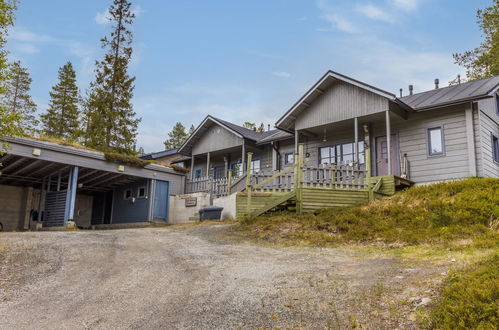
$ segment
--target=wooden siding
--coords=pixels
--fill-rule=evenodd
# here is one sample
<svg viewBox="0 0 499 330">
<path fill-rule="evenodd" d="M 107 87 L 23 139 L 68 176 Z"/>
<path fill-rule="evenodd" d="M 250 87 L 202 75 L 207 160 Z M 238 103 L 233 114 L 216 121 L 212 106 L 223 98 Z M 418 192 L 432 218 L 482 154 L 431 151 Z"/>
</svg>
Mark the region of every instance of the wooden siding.
<svg viewBox="0 0 499 330">
<path fill-rule="evenodd" d="M 482 168 L 482 176 L 487 177 L 499 177 L 499 164 L 493 160 L 492 149 L 492 141 L 491 134 L 493 133 L 499 137 L 499 125 L 495 122 L 484 112 L 479 112 L 480 124 L 480 141 L 481 139 L 480 147 L 482 155 L 482 160 L 481 164 Z"/>
<path fill-rule="evenodd" d="M 251 199 L 251 212 L 256 211 L 264 207 L 270 203 L 281 198 L 287 194 L 287 192 L 276 192 L 270 193 L 253 192 Z M 236 197 L 236 216 L 239 220 L 247 213 L 247 195 L 244 193 L 238 193 Z"/>
<path fill-rule="evenodd" d="M 242 146 L 244 140 L 223 127 L 216 125 L 212 125 L 200 138 L 195 144 L 192 149 L 192 154 L 195 155 L 206 154 L 204 153 L 218 151 L 235 147 Z"/>
<path fill-rule="evenodd" d="M 302 210 L 305 212 L 312 212 L 318 209 L 336 207 L 349 206 L 366 203 L 369 201 L 369 193 L 366 191 L 356 191 L 336 190 L 332 190 L 316 188 L 302 188 Z"/>
<path fill-rule="evenodd" d="M 381 112 L 389 109 L 389 103 L 388 99 L 355 86 L 341 82 L 337 82 L 327 89 L 324 94 L 317 99 L 310 107 L 302 112 L 295 121 L 295 129 L 300 130 L 323 125 L 325 124 L 337 122 L 352 118 Z"/>
<path fill-rule="evenodd" d="M 479 116 L 480 111 L 478 107 L 474 107 L 473 112 L 473 124 L 475 144 L 475 155 L 477 171 L 477 176 L 482 177 L 484 176 L 483 171 L 483 154 L 481 144 L 481 133 L 480 118 L 480 114 Z"/>
<path fill-rule="evenodd" d="M 150 190 L 152 189 L 151 185 L 148 185 L 147 180 L 143 179 L 138 181 L 115 188 L 113 194 L 113 206 L 112 223 L 120 223 L 143 222 L 148 221 L 149 204 L 149 199 L 154 197 L 154 192 L 148 190 L 146 193 L 147 198 L 138 198 L 138 187 L 145 187 Z M 124 191 L 127 189 L 131 189 L 132 195 L 135 199 L 133 203 L 129 200 L 124 200 Z"/>
</svg>

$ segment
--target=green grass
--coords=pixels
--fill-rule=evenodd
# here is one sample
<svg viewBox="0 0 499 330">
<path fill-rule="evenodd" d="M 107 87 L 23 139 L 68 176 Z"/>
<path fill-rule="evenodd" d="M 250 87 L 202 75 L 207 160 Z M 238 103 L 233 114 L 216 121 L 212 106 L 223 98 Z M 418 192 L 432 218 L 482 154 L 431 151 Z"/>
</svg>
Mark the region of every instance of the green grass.
<svg viewBox="0 0 499 330">
<path fill-rule="evenodd" d="M 283 213 L 270 216 L 263 216 L 241 222 L 235 229 L 236 235 L 268 242 L 286 245 L 315 246 L 321 247 L 355 243 L 369 244 L 376 243 L 398 247 L 426 244 L 438 244 L 451 245 L 457 248 L 471 247 L 484 248 L 497 248 L 499 243 L 499 179 L 485 179 L 473 178 L 459 181 L 415 187 L 398 193 L 393 196 L 374 201 L 369 204 L 343 208 L 325 209 L 312 214 L 297 215 L 293 213 Z"/>
<path fill-rule="evenodd" d="M 469 266 L 463 270 L 455 272 L 448 277 L 444 284 L 439 298 L 436 303 L 431 309 L 429 313 L 429 327 L 435 329 L 497 329 L 499 322 L 499 254 L 496 254 L 484 260 Z"/>
</svg>

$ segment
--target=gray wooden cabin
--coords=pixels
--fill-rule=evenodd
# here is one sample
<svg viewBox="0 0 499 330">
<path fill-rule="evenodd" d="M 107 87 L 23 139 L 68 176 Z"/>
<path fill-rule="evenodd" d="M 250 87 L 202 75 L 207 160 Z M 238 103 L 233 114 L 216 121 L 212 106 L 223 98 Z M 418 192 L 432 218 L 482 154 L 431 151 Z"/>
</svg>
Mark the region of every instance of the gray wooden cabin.
<svg viewBox="0 0 499 330">
<path fill-rule="evenodd" d="M 277 121 L 276 127 L 295 136 L 295 148 L 300 143 L 304 144 L 308 163 L 314 166 L 330 163 L 349 162 L 365 166 L 366 155 L 364 151 L 370 146 L 373 176 L 382 176 L 392 174 L 406 178 L 418 184 L 476 176 L 487 177 L 499 177 L 499 147 L 498 143 L 499 129 L 499 76 L 449 87 L 439 88 L 437 79 L 435 89 L 413 95 L 410 85 L 410 95 L 400 97 L 333 71 L 329 71 Z"/>
<path fill-rule="evenodd" d="M 474 176 L 489 177 L 499 177 L 499 95 L 499 76 L 449 87 L 439 88 L 437 80 L 435 89 L 413 95 L 410 85 L 410 95 L 399 96 L 338 73 L 329 70 L 276 122 L 276 130 L 259 133 L 208 115 L 178 151 L 188 156 L 178 161 L 192 169 L 187 181 L 186 192 L 207 191 L 213 188 L 216 195 L 225 195 L 244 190 L 247 153 L 253 153 L 251 168 L 255 175 L 268 176 L 294 164 L 299 143 L 304 146 L 305 163 L 312 181 L 332 165 L 341 164 L 369 172 L 368 176 L 379 176 L 393 175 L 421 184 Z M 232 174 L 231 188 L 227 188 L 229 173 Z"/>
</svg>

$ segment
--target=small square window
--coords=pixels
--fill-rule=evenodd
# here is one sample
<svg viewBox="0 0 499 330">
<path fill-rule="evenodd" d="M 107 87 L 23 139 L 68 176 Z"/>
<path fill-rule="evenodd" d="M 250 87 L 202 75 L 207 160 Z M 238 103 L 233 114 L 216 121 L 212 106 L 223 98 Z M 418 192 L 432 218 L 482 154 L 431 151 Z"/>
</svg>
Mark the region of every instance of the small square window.
<svg viewBox="0 0 499 330">
<path fill-rule="evenodd" d="M 196 179 L 200 179 L 202 176 L 202 168 L 196 168 L 194 172 L 194 178 Z"/>
<path fill-rule="evenodd" d="M 442 127 L 436 127 L 428 129 L 427 133 L 428 145 L 428 154 L 431 156 L 443 155 L 444 153 L 444 139 L 443 134 Z"/>
<path fill-rule="evenodd" d="M 148 197 L 146 195 L 147 190 L 146 187 L 139 187 L 137 193 L 137 198 L 144 198 Z"/>
<path fill-rule="evenodd" d="M 131 199 L 132 197 L 132 190 L 130 189 L 125 189 L 124 192 L 123 198 L 126 200 Z"/>
<path fill-rule="evenodd" d="M 492 156 L 494 161 L 498 163 L 499 163 L 499 137 L 493 134 L 492 135 Z"/>
<path fill-rule="evenodd" d="M 290 165 L 294 164 L 294 153 L 287 153 L 284 155 L 285 165 Z"/>
</svg>

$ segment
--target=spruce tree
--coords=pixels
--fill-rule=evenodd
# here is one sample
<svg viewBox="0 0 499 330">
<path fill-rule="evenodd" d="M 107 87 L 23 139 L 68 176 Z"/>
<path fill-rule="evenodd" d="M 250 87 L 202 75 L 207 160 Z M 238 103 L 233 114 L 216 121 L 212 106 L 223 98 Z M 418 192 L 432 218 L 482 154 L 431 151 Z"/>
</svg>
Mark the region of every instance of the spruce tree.
<svg viewBox="0 0 499 330">
<path fill-rule="evenodd" d="M 7 110 L 16 116 L 20 116 L 20 120 L 16 123 L 24 134 L 36 134 L 38 122 L 35 117 L 36 109 L 36 105 L 29 94 L 31 87 L 30 87 L 32 80 L 29 75 L 28 70 L 22 66 L 20 61 L 16 61 L 10 65 L 6 87 L 7 87 L 3 104 Z"/>
<path fill-rule="evenodd" d="M 190 129 L 189 130 L 188 135 L 190 136 L 194 133 L 195 129 L 194 125 L 191 125 Z"/>
<path fill-rule="evenodd" d="M 131 4 L 128 0 L 115 0 L 109 9 L 110 19 L 112 23 L 112 31 L 109 37 L 101 38 L 102 48 L 107 50 L 103 60 L 96 63 L 96 77 L 90 88 L 90 92 L 86 101 L 86 130 L 84 138 L 88 146 L 104 151 L 114 151 L 129 154 L 135 154 L 134 150 L 136 143 L 137 130 L 140 119 L 136 117 L 131 101 L 133 94 L 135 78 L 128 75 L 128 67 L 132 54 L 132 35 L 130 28 L 135 16 L 130 10 Z"/>
<path fill-rule="evenodd" d="M 6 96 L 9 70 L 8 71 L 7 53 L 4 49 L 7 37 L 9 27 L 13 25 L 14 13 L 16 6 L 16 1 L 0 0 L 0 100 L 4 100 Z M 0 155 L 7 148 L 7 144 L 5 142 L 5 138 L 15 136 L 21 134 L 19 123 L 21 117 L 19 113 L 13 113 L 7 109 L 3 101 L 0 101 Z"/>
<path fill-rule="evenodd" d="M 76 74 L 73 68 L 72 63 L 68 61 L 64 66 L 59 69 L 58 74 L 59 83 L 52 87 L 50 94 L 50 103 L 46 113 L 42 114 L 41 118 L 43 133 L 49 136 L 69 141 L 76 141 L 80 135 L 80 126 L 79 121 L 80 113 L 78 104 L 79 102 L 79 90 L 76 84 Z"/>
<path fill-rule="evenodd" d="M 185 141 L 188 137 L 188 135 L 185 131 L 185 127 L 179 122 L 177 122 L 174 126 L 171 132 L 168 133 L 168 138 L 164 143 L 166 151 L 167 150 L 179 148 Z"/>
</svg>

